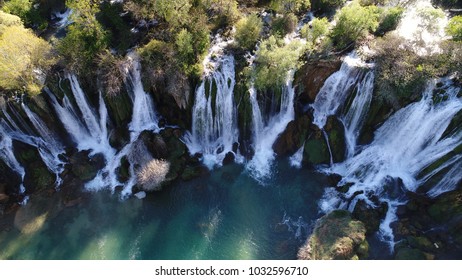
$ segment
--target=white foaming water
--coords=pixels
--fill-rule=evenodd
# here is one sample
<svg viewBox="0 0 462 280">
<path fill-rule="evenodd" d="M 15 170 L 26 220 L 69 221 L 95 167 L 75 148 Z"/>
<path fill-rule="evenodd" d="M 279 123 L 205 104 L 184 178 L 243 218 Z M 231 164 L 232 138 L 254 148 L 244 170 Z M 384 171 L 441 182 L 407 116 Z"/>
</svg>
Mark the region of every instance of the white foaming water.
<svg viewBox="0 0 462 280">
<path fill-rule="evenodd" d="M 63 12 L 56 12 L 52 13 L 52 16 L 56 19 L 58 19 L 58 21 L 54 23 L 54 25 L 57 29 L 61 29 L 66 27 L 72 23 L 72 22 L 70 19 L 71 14 L 73 13 L 71 9 L 67 9 Z"/>
<path fill-rule="evenodd" d="M 376 132 L 373 142 L 359 152 L 342 163 L 336 164 L 326 172 L 339 173 L 343 178 L 340 184 L 353 183 L 343 199 L 339 199 L 340 194 L 334 191 L 327 192 L 320 205 L 323 210 L 327 210 L 331 207 L 346 208 L 352 211 L 357 201 L 363 199 L 372 205 L 368 195 L 376 195 L 380 200 L 388 203 L 389 211 L 380 228 L 384 240 L 389 241 L 392 248 L 393 243 L 393 234 L 389 224 L 396 219 L 396 207 L 403 203 L 402 199 L 403 191 L 385 188 L 393 177 L 401 179 L 403 187 L 409 191 L 415 192 L 419 186 L 433 176 L 437 171 L 419 180 L 416 179 L 420 172 L 430 165 L 449 153 L 462 143 L 462 132 L 458 132 L 444 138 L 442 136 L 452 119 L 462 108 L 462 100 L 456 96 L 460 89 L 451 85 L 447 79 L 439 90 L 444 92 L 445 100 L 435 104 L 433 98 L 434 83 L 429 85 L 423 95 L 421 101 L 411 104 L 395 113 Z M 456 173 L 460 164 L 459 157 L 448 161 L 447 166 L 456 163 L 449 172 L 433 189 L 429 191 L 429 195 L 435 197 L 444 192 L 455 188 L 454 181 L 458 178 L 450 178 L 450 173 Z M 364 192 L 362 194 L 355 196 L 356 192 Z M 349 203 L 344 201 L 352 199 Z"/>
<path fill-rule="evenodd" d="M 17 160 L 14 154 L 13 146 L 11 137 L 7 134 L 3 127 L 3 123 L 0 123 L 0 158 L 15 172 L 20 175 L 22 183 L 23 181 L 24 183 L 25 171 L 21 164 Z M 23 193 L 25 192 L 25 188 L 21 182 L 20 189 L 20 192 Z"/>
<path fill-rule="evenodd" d="M 249 89 L 251 105 L 252 105 L 253 116 L 252 120 L 253 128 L 253 145 L 255 153 L 252 159 L 247 163 L 246 168 L 250 173 L 251 176 L 262 184 L 271 177 L 272 171 L 272 164 L 275 158 L 275 155 L 272 147 L 277 138 L 284 130 L 289 122 L 294 119 L 294 98 L 295 92 L 292 84 L 294 72 L 290 70 L 287 76 L 286 83 L 282 88 L 281 101 L 280 109 L 278 113 L 270 117 L 267 123 L 264 123 L 257 99 L 256 89 L 253 86 Z"/>
<path fill-rule="evenodd" d="M 184 140 L 191 154 L 202 153 L 204 164 L 211 169 L 216 165 L 220 166 L 225 156 L 228 152 L 232 152 L 233 144 L 238 142 L 239 133 L 237 125 L 237 110 L 235 105 L 233 92 L 235 84 L 234 56 L 222 56 L 220 67 L 206 77 L 196 91 L 195 101 L 193 111 L 192 133 L 186 135 Z M 212 109 L 212 100 L 215 96 L 215 106 Z M 208 83 L 208 89 L 205 88 Z M 216 88 L 215 95 L 213 93 Z"/>
<path fill-rule="evenodd" d="M 1 126 L 3 127 L 2 130 L 5 134 L 9 134 L 9 137 L 13 139 L 27 144 L 37 148 L 38 151 L 43 162 L 51 172 L 55 174 L 56 178 L 55 184 L 57 188 L 61 183 L 61 179 L 59 176 L 64 170 L 64 163 L 58 156 L 64 153 L 64 149 L 53 133 L 47 127 L 44 122 L 23 103 L 21 103 L 22 108 L 38 133 L 38 136 L 33 132 L 22 118 L 21 115 L 14 111 L 15 109 L 12 105 L 11 109 L 17 118 L 12 118 L 5 108 L 1 109 L 6 120 L 2 120 Z"/>
<path fill-rule="evenodd" d="M 366 118 L 372 99 L 373 90 L 374 86 L 374 73 L 370 70 L 365 76 L 357 87 L 356 94 L 355 98 L 354 98 L 350 107 L 345 115 L 342 119 L 345 127 L 345 135 L 347 151 L 347 158 L 348 158 L 354 155 L 358 136 Z"/>
<path fill-rule="evenodd" d="M 62 99 L 63 106 L 59 103 L 53 93 L 46 89 L 57 114 L 60 120 L 76 145 L 79 151 L 90 150 L 92 155 L 99 153 L 103 154 L 106 159 L 112 157 L 116 151 L 110 145 L 106 126 L 107 120 L 107 109 L 101 94 L 99 96 L 99 117 L 91 108 L 81 88 L 75 75 L 68 75 L 72 91 L 77 107 L 72 104 L 67 96 Z"/>
<path fill-rule="evenodd" d="M 443 13 L 441 18 L 433 18 L 433 14 L 437 11 L 432 5 L 431 0 L 417 0 L 407 8 L 396 30 L 397 34 L 405 39 L 412 44 L 415 52 L 420 55 L 426 55 L 434 53 L 439 53 L 441 50 L 439 46 L 440 42 L 446 39 L 445 28 L 448 22 L 448 15 Z"/>
<path fill-rule="evenodd" d="M 92 181 L 88 182 L 85 186 L 86 190 L 97 191 L 105 188 L 109 188 L 114 192 L 117 186 L 122 186 L 121 197 L 124 198 L 132 194 L 132 188 L 137 182 L 135 171 L 135 166 L 136 162 L 130 154 L 141 133 L 146 130 L 155 131 L 159 131 L 157 115 L 151 97 L 144 91 L 141 80 L 141 68 L 139 59 L 133 52 L 127 56 L 131 66 L 125 70 L 128 72 L 127 84 L 127 88 L 131 89 L 131 98 L 133 102 L 133 111 L 132 120 L 128 127 L 130 131 L 130 142 L 123 147 L 120 151 L 107 157 L 105 166 Z M 123 183 L 118 180 L 117 171 L 121 164 L 121 160 L 126 157 L 129 163 L 129 179 Z M 100 96 L 100 102 L 104 102 Z"/>
<path fill-rule="evenodd" d="M 303 158 L 304 148 L 305 144 L 303 143 L 300 149 L 294 154 L 289 158 L 289 161 L 291 166 L 296 168 L 299 169 L 302 167 L 302 162 Z"/>
<path fill-rule="evenodd" d="M 314 119 L 313 123 L 321 129 L 323 129 L 326 123 L 328 116 L 335 115 L 340 106 L 343 105 L 349 94 L 362 76 L 362 68 L 369 68 L 373 65 L 364 62 L 357 56 L 355 52 L 353 52 L 344 57 L 340 70 L 331 75 L 325 82 L 317 95 L 312 107 L 314 110 Z"/>
</svg>

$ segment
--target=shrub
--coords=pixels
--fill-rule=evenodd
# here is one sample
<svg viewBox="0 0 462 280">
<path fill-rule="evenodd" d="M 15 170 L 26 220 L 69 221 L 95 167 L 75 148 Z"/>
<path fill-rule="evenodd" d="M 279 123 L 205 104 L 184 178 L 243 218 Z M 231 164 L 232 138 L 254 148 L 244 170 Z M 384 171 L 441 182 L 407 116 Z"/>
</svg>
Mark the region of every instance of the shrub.
<svg viewBox="0 0 462 280">
<path fill-rule="evenodd" d="M 3 26 L 0 30 L 2 30 L 0 37 L 0 67 L 0 87 L 6 90 L 23 92 L 32 95 L 39 94 L 42 88 L 48 71 L 55 62 L 54 55 L 50 44 L 37 36 L 29 30 L 20 25 L 12 25 L 10 26 Z"/>
<path fill-rule="evenodd" d="M 278 37 L 282 37 L 286 34 L 294 32 L 296 28 L 297 24 L 297 17 L 292 13 L 287 13 L 289 14 L 284 14 L 284 16 L 276 18 L 272 23 L 272 34 Z"/>
<path fill-rule="evenodd" d="M 310 9 L 311 5 L 310 0 L 272 0 L 270 4 L 270 7 L 274 10 L 279 13 L 296 13 Z"/>
<path fill-rule="evenodd" d="M 39 10 L 33 7 L 33 2 L 35 1 L 29 0 L 11 0 L 4 3 L 2 10 L 7 13 L 15 15 L 20 17 L 23 21 L 26 26 L 32 27 L 36 27 L 41 30 L 46 29 L 47 25 L 46 19 L 41 16 Z"/>
<path fill-rule="evenodd" d="M 203 0 L 201 4 L 203 7 L 211 17 L 216 19 L 219 23 L 219 25 L 226 25 L 230 26 L 235 24 L 239 17 L 238 4 L 236 0 Z"/>
<path fill-rule="evenodd" d="M 311 44 L 315 44 L 316 40 L 321 37 L 327 35 L 329 31 L 329 23 L 327 19 L 328 18 L 316 18 L 311 22 L 311 27 L 308 25 L 303 26 L 301 30 L 301 34 L 307 41 L 313 43 Z"/>
<path fill-rule="evenodd" d="M 380 16 L 380 20 L 376 33 L 378 35 L 383 35 L 388 32 L 396 29 L 403 14 L 404 10 L 402 7 L 393 7 L 385 10 Z"/>
<path fill-rule="evenodd" d="M 462 16 L 453 16 L 455 17 L 451 18 L 446 28 L 446 31 L 448 35 L 452 36 L 453 40 L 458 41 L 462 41 Z"/>
<path fill-rule="evenodd" d="M 236 30 L 235 39 L 239 47 L 247 50 L 253 48 L 261 35 L 263 24 L 260 18 L 257 15 L 253 14 L 244 18 L 243 18 L 237 22 L 236 26 Z"/>
<path fill-rule="evenodd" d="M 107 95 L 111 97 L 115 96 L 119 93 L 121 89 L 126 76 L 125 72 L 122 69 L 124 61 L 123 58 L 117 57 L 107 50 L 99 54 L 97 61 L 99 76 L 104 88 Z"/>
<path fill-rule="evenodd" d="M 311 3 L 312 10 L 321 13 L 327 13 L 332 11 L 344 5 L 346 1 L 347 0 L 312 0 Z"/>
<path fill-rule="evenodd" d="M 339 50 L 346 47 L 357 40 L 365 37 L 369 31 L 375 31 L 378 26 L 378 19 L 379 15 L 377 7 L 373 6 L 362 7 L 358 2 L 354 2 L 349 5 L 342 8 L 336 16 L 337 23 L 333 29 L 331 35 L 334 43 Z"/>
<path fill-rule="evenodd" d="M 167 175 L 170 169 L 170 163 L 164 160 L 153 159 L 143 166 L 137 173 L 138 183 L 143 190 L 148 191 L 153 191 L 161 189 L 161 183 L 165 181 Z"/>
<path fill-rule="evenodd" d="M 299 41 L 293 41 L 287 44 L 282 40 L 278 39 L 271 35 L 267 40 L 263 40 L 256 54 L 256 65 L 254 75 L 255 86 L 259 89 L 266 89 L 283 85 L 286 81 L 289 70 L 297 70 L 301 65 L 299 59 L 304 49 L 302 45 Z"/>
</svg>

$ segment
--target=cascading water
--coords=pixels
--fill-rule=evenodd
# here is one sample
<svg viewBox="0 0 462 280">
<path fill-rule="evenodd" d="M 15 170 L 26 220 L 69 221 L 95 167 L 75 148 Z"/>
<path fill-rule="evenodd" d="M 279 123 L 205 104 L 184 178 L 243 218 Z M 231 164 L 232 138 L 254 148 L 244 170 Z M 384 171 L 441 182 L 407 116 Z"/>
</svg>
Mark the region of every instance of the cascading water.
<svg viewBox="0 0 462 280">
<path fill-rule="evenodd" d="M 299 169 L 302 167 L 302 162 L 303 158 L 304 148 L 305 144 L 303 142 L 303 144 L 299 150 L 289 158 L 289 161 L 291 166 L 296 168 Z"/>
<path fill-rule="evenodd" d="M 135 172 L 136 157 L 131 155 L 132 150 L 141 133 L 146 130 L 155 131 L 159 131 L 157 114 L 154 108 L 152 98 L 144 91 L 141 79 L 141 66 L 138 58 L 133 52 L 127 56 L 131 66 L 125 70 L 128 72 L 127 84 L 127 88 L 131 89 L 131 97 L 133 104 L 133 111 L 132 120 L 128 126 L 130 133 L 130 141 L 118 152 L 106 157 L 106 166 L 100 171 L 94 179 L 85 185 L 86 189 L 96 191 L 106 188 L 110 188 L 114 193 L 116 186 L 122 186 L 121 197 L 128 197 L 132 192 L 132 188 L 137 182 L 137 178 Z M 129 178 L 125 183 L 120 182 L 117 175 L 117 171 L 121 164 L 121 160 L 126 157 L 129 163 Z M 104 102 L 101 97 L 99 102 Z"/>
<path fill-rule="evenodd" d="M 352 52 L 344 58 L 340 70 L 331 75 L 325 82 L 317 95 L 315 100 L 312 106 L 313 110 L 314 119 L 313 123 L 321 129 L 323 129 L 326 123 L 328 116 L 335 115 L 339 107 L 343 105 L 349 94 L 363 76 L 364 71 L 361 70 L 364 68 L 369 68 L 373 65 L 363 62 L 356 54 L 356 52 Z"/>
<path fill-rule="evenodd" d="M 252 108 L 253 137 L 253 145 L 255 153 L 252 159 L 247 163 L 246 168 L 252 177 L 261 183 L 270 178 L 272 173 L 272 163 L 275 159 L 275 155 L 272 147 L 279 134 L 283 132 L 287 125 L 294 117 L 294 99 L 295 91 L 292 84 L 294 72 L 290 70 L 287 76 L 286 83 L 282 88 L 281 101 L 280 109 L 278 113 L 270 117 L 266 124 L 264 123 L 257 99 L 256 89 L 252 86 L 249 91 Z"/>
<path fill-rule="evenodd" d="M 20 175 L 22 182 L 24 182 L 25 172 L 24 168 L 21 165 L 17 160 L 15 156 L 11 137 L 7 134 L 2 125 L 0 125 L 0 158 L 15 172 Z M 24 185 L 21 183 L 20 188 L 20 193 L 24 193 L 25 191 Z"/>
<path fill-rule="evenodd" d="M 51 132 L 42 120 L 28 108 L 28 106 L 21 102 L 21 106 L 38 134 L 38 136 L 15 110 L 17 110 L 12 106 L 10 107 L 16 118 L 12 118 L 5 108 L 2 108 L 2 112 L 5 118 L 1 121 L 2 132 L 9 135 L 8 137 L 35 147 L 38 151 L 43 162 L 51 172 L 55 174 L 56 178 L 55 184 L 58 188 L 61 183 L 61 179 L 59 175 L 64 171 L 64 162 L 60 159 L 60 155 L 64 154 L 64 150 L 62 145 L 57 139 L 53 132 Z"/>
<path fill-rule="evenodd" d="M 369 198 L 375 196 L 388 204 L 388 212 L 380 227 L 380 230 L 385 241 L 389 242 L 393 250 L 394 238 L 389 224 L 396 219 L 396 207 L 405 202 L 404 188 L 408 191 L 415 192 L 420 185 L 437 173 L 433 172 L 418 181 L 417 176 L 427 167 L 440 159 L 462 144 L 462 132 L 456 132 L 446 137 L 442 137 L 445 131 L 453 118 L 462 108 L 462 99 L 457 97 L 460 88 L 453 86 L 449 80 L 445 80 L 442 87 L 437 89 L 444 92 L 440 102 L 433 102 L 435 83 L 429 85 L 423 95 L 421 101 L 411 104 L 395 113 L 376 132 L 373 142 L 342 163 L 336 164 L 325 171 L 340 174 L 343 178 L 339 185 L 353 183 L 347 193 L 341 195 L 333 190 L 327 191 L 320 205 L 323 211 L 328 211 L 334 208 L 347 208 L 352 211 L 357 201 L 363 199 L 373 207 L 374 203 Z M 456 188 L 454 182 L 458 178 L 450 178 L 448 174 L 455 174 L 460 164 L 460 156 L 448 160 L 446 167 L 453 166 L 446 176 L 427 193 L 431 196 L 436 197 L 442 193 Z"/>
<path fill-rule="evenodd" d="M 373 71 L 369 71 L 365 76 L 357 87 L 356 91 L 356 95 L 351 104 L 346 114 L 342 117 L 342 121 L 345 127 L 345 135 L 347 151 L 347 159 L 354 155 L 358 136 L 366 118 L 372 99 L 373 90 L 374 86 L 374 75 Z"/>
<path fill-rule="evenodd" d="M 196 91 L 195 102 L 193 109 L 193 114 L 192 133 L 185 135 L 185 142 L 188 147 L 191 154 L 199 153 L 203 154 L 204 163 L 211 169 L 216 165 L 220 165 L 228 152 L 232 152 L 233 144 L 238 142 L 239 135 L 237 125 L 237 112 L 233 94 L 235 82 L 234 60 L 233 56 L 222 56 L 220 68 L 215 71 L 205 78 Z M 215 98 L 215 105 L 212 109 L 212 99 Z"/>
</svg>

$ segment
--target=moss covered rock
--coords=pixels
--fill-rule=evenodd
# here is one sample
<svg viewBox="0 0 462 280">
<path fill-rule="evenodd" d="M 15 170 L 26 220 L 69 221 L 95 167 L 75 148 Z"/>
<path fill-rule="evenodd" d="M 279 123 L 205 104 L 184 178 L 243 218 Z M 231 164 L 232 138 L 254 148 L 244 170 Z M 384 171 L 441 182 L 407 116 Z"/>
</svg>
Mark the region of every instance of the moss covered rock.
<svg viewBox="0 0 462 280">
<path fill-rule="evenodd" d="M 368 246 L 365 235 L 366 229 L 363 223 L 353 219 L 349 212 L 342 210 L 335 210 L 317 221 L 315 228 L 312 234 L 305 245 L 298 251 L 298 259 L 315 260 L 340 259 L 355 259 L 366 258 L 368 253 Z"/>
</svg>

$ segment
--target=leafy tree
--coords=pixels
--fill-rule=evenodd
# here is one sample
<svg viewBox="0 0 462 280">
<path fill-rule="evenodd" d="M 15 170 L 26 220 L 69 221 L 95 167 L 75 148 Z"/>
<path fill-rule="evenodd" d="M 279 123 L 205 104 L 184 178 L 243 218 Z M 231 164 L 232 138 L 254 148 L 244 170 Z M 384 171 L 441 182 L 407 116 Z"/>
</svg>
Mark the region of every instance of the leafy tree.
<svg viewBox="0 0 462 280">
<path fill-rule="evenodd" d="M 299 59 L 304 50 L 303 45 L 298 41 L 293 41 L 289 43 L 285 43 L 284 40 L 278 39 L 271 35 L 269 38 L 261 42 L 260 47 L 257 52 L 255 61 L 256 65 L 254 75 L 255 86 L 259 89 L 267 89 L 283 85 L 287 79 L 288 71 L 298 69 L 301 65 Z"/>
<path fill-rule="evenodd" d="M 281 13 L 297 13 L 303 11 L 307 11 L 311 6 L 310 0 L 272 0 L 270 4 L 270 7 L 274 10 Z"/>
<path fill-rule="evenodd" d="M 91 0 L 68 0 L 67 3 L 68 7 L 72 8 L 74 12 L 72 15 L 73 24 L 68 27 L 68 31 L 65 38 L 63 38 L 58 47 L 61 54 L 68 62 L 68 67 L 76 71 L 86 69 L 90 69 L 95 59 L 103 50 L 107 48 L 109 38 L 108 34 L 97 20 L 96 15 L 99 11 L 99 4 Z"/>
<path fill-rule="evenodd" d="M 236 30 L 235 39 L 237 43 L 241 48 L 246 49 L 250 49 L 254 47 L 256 42 L 260 38 L 262 30 L 263 24 L 260 18 L 256 14 L 252 14 L 238 21 L 236 25 Z"/>
<path fill-rule="evenodd" d="M 15 21 L 9 21 L 7 25 L 0 24 L 1 35 L 0 36 L 0 88 L 10 91 L 18 91 L 27 93 L 33 95 L 39 94 L 43 86 L 47 73 L 55 61 L 51 45 L 44 40 L 38 37 L 31 31 L 26 29 Z M 2 23 L 6 21 L 2 20 Z"/>
<path fill-rule="evenodd" d="M 311 44 L 315 44 L 316 40 L 321 37 L 326 35 L 329 31 L 329 23 L 327 19 L 328 18 L 314 18 L 311 24 L 311 27 L 308 25 L 303 26 L 301 30 L 301 34 L 307 41 L 313 43 Z"/>
<path fill-rule="evenodd" d="M 47 25 L 46 19 L 41 16 L 39 9 L 34 8 L 33 4 L 34 0 L 11 0 L 5 2 L 2 8 L 4 12 L 18 16 L 22 19 L 25 25 L 31 27 L 36 27 L 41 30 L 46 29 Z"/>
<path fill-rule="evenodd" d="M 286 34 L 294 32 L 296 28 L 297 22 L 297 17 L 292 13 L 288 13 L 281 16 L 283 17 L 278 17 L 274 19 L 271 26 L 272 34 L 278 37 L 282 37 Z"/>
<path fill-rule="evenodd" d="M 453 37 L 453 40 L 458 41 L 462 41 L 462 16 L 453 16 L 455 17 L 451 18 L 446 28 L 446 30 L 447 34 Z"/>
<path fill-rule="evenodd" d="M 385 33 L 396 29 L 403 14 L 404 10 L 402 7 L 393 7 L 386 9 L 380 16 L 380 20 L 379 25 L 376 31 L 376 34 L 380 35 L 384 35 Z"/>
<path fill-rule="evenodd" d="M 190 0 L 155 0 L 155 9 L 156 13 L 166 20 L 172 27 L 180 26 L 186 23 L 189 17 L 189 13 L 191 6 Z"/>
<path fill-rule="evenodd" d="M 357 40 L 365 37 L 369 31 L 375 31 L 378 26 L 378 21 L 379 13 L 376 6 L 371 6 L 363 7 L 356 1 L 344 7 L 337 13 L 336 17 L 337 23 L 333 29 L 331 35 L 334 43 L 339 50 L 346 47 Z"/>
<path fill-rule="evenodd" d="M 147 20 L 152 19 L 155 17 L 155 7 L 156 1 L 146 0 L 126 0 L 128 1 L 124 1 L 124 9 L 130 12 L 136 20 L 149 19 Z"/>
<path fill-rule="evenodd" d="M 311 6 L 313 11 L 316 11 L 320 13 L 326 13 L 344 5 L 346 1 L 347 0 L 311 0 Z"/>
<path fill-rule="evenodd" d="M 236 0 L 202 0 L 201 4 L 207 12 L 213 18 L 217 18 L 221 25 L 227 25 L 229 26 L 235 24 L 239 17 L 238 4 Z"/>
</svg>

